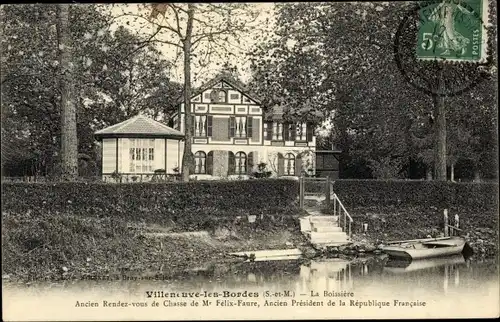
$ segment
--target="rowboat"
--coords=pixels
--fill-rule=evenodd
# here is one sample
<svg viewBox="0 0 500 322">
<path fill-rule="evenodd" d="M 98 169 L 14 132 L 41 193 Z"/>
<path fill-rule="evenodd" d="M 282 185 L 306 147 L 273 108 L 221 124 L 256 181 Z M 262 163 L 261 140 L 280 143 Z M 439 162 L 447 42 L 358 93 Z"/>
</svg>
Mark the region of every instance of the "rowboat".
<svg viewBox="0 0 500 322">
<path fill-rule="evenodd" d="M 463 237 L 454 236 L 450 237 L 432 238 L 397 241 L 389 242 L 378 247 L 392 258 L 413 259 L 420 259 L 436 257 L 441 257 L 459 254 L 461 254 L 466 242 Z"/>
</svg>

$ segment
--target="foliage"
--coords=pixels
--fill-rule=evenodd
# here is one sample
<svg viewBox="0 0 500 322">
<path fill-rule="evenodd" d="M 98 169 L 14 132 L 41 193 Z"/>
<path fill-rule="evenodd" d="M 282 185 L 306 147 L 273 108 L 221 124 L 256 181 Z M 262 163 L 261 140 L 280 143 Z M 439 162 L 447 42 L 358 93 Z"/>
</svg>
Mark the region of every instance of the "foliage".
<svg viewBox="0 0 500 322">
<path fill-rule="evenodd" d="M 285 3 L 277 5 L 276 30 L 271 40 L 261 42 L 250 56 L 253 62 L 253 84 L 266 98 L 265 103 L 270 106 L 281 105 L 289 117 L 297 117 L 311 120 L 332 119 L 333 125 L 323 144 L 329 146 L 333 143 L 347 155 L 348 168 L 358 164 L 366 164 L 376 178 L 397 178 L 407 176 L 403 171 L 411 162 L 421 162 L 431 167 L 434 161 L 433 151 L 434 139 L 433 126 L 434 118 L 431 98 L 415 89 L 405 82 L 394 60 L 394 38 L 400 22 L 414 4 L 407 2 L 355 2 L 332 2 L 328 3 Z M 496 86 L 496 70 L 491 77 L 461 96 L 446 98 L 445 103 L 447 107 L 449 154 L 454 162 L 460 158 L 472 158 L 479 169 L 490 173 L 496 158 L 486 152 L 496 143 L 496 126 L 492 122 L 496 117 L 496 91 L 491 89 Z M 496 16 L 496 6 L 493 6 L 492 16 Z M 480 122 L 487 123 L 487 127 L 479 126 Z"/>
<path fill-rule="evenodd" d="M 2 198 L 4 211 L 43 213 L 53 212 L 70 213 L 80 216 L 99 217 L 108 216 L 130 220 L 161 224 L 173 221 L 192 227 L 196 227 L 212 217 L 233 218 L 249 214 L 296 214 L 295 201 L 298 194 L 298 183 L 292 180 L 266 179 L 267 180 L 223 181 L 215 181 L 176 183 L 139 183 L 121 184 L 87 183 L 78 182 L 70 183 L 2 183 Z"/>
<path fill-rule="evenodd" d="M 70 30 L 73 48 L 72 62 L 75 68 L 74 77 L 75 92 L 73 99 L 77 109 L 78 151 L 96 160 L 98 155 L 93 135 L 95 131 L 124 120 L 140 111 L 157 118 L 173 113 L 172 102 L 179 97 L 180 87 L 169 80 L 170 63 L 161 58 L 159 51 L 150 46 L 137 47 L 136 43 L 142 40 L 123 27 L 110 31 L 111 19 L 103 14 L 100 5 L 70 6 Z M 34 168 L 30 173 L 49 174 L 59 159 L 60 133 L 60 96 L 57 73 L 59 62 L 57 55 L 56 18 L 54 5 L 23 4 L 2 6 L 0 12 L 2 19 L 2 74 L 2 150 L 8 152 L 3 162 L 7 166 L 28 158 Z"/>
<path fill-rule="evenodd" d="M 141 31 L 144 27 L 150 31 L 146 43 L 157 43 L 166 44 L 176 51 L 175 63 L 182 56 L 183 76 L 184 80 L 183 101 L 185 106 L 190 106 L 192 90 L 192 80 L 191 69 L 193 60 L 200 66 L 207 66 L 211 61 L 211 56 L 227 57 L 234 56 L 230 49 L 232 41 L 240 44 L 240 34 L 248 30 L 250 24 L 257 18 L 258 14 L 250 5 L 242 3 L 214 4 L 210 3 L 204 4 L 189 3 L 185 4 L 167 3 L 158 3 L 156 4 L 142 4 L 136 7 L 138 13 L 133 10 L 122 14 L 118 17 L 132 18 L 133 22 L 139 26 Z M 192 126 L 191 109 L 186 108 L 184 112 L 185 143 L 181 173 L 183 181 L 188 181 L 194 167 L 194 159 L 191 152 L 191 140 Z"/>
<path fill-rule="evenodd" d="M 423 207 L 421 206 L 442 208 L 459 207 L 467 209 L 480 209 L 493 211 L 498 208 L 498 183 L 459 183 L 434 181 L 382 180 L 338 180 L 334 182 L 333 189 L 348 209 L 351 207 L 374 206 L 379 205 L 385 207 Z"/>
<path fill-rule="evenodd" d="M 267 168 L 267 164 L 264 162 L 262 162 L 257 165 L 257 171 L 252 173 L 255 178 L 267 178 L 271 177 L 272 173 L 272 171 L 268 171 Z"/>
</svg>

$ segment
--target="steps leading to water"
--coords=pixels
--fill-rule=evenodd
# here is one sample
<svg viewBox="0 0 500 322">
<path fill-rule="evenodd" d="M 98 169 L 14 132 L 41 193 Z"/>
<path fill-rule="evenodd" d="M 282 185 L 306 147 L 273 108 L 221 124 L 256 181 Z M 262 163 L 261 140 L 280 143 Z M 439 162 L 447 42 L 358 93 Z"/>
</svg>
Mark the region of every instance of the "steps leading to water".
<svg viewBox="0 0 500 322">
<path fill-rule="evenodd" d="M 322 225 L 318 226 L 314 224 L 311 228 L 311 232 L 323 233 L 334 232 L 342 232 L 342 228 L 340 227 L 329 225 L 330 224 Z"/>
<path fill-rule="evenodd" d="M 334 246 L 339 246 L 346 245 L 351 243 L 348 236 L 339 225 L 339 216 L 330 216 L 321 214 L 317 209 L 305 209 L 310 215 L 306 217 L 300 218 L 301 231 L 309 238 L 310 242 L 318 248 L 322 248 Z"/>
<path fill-rule="evenodd" d="M 310 233 L 310 237 L 311 243 L 315 244 L 320 243 L 341 242 L 348 242 L 348 238 L 347 234 L 341 231 L 342 232 L 312 232 Z"/>
<path fill-rule="evenodd" d="M 300 177 L 300 192 L 299 201 L 302 209 L 308 213 L 308 216 L 300 218 L 300 224 L 301 230 L 309 239 L 312 244 L 318 248 L 325 248 L 328 246 L 339 246 L 346 245 L 351 243 L 350 237 L 352 225 L 352 219 L 336 194 L 334 193 L 331 180 L 328 178 L 308 178 Z M 320 210 L 327 206 L 333 211 L 335 215 L 325 215 Z M 313 192 L 307 190 L 311 183 L 315 187 Z M 328 197 L 329 202 L 325 203 Z"/>
<path fill-rule="evenodd" d="M 329 216 L 321 215 L 319 216 L 311 215 L 310 220 L 313 223 L 338 223 L 339 217 L 340 216 L 332 216 L 334 215 Z"/>
</svg>

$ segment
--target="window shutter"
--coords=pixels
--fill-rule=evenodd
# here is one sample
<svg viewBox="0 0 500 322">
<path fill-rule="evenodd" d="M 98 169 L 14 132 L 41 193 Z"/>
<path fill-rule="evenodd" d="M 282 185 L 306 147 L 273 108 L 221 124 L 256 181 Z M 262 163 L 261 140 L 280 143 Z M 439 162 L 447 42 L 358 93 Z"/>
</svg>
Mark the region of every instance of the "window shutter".
<svg viewBox="0 0 500 322">
<path fill-rule="evenodd" d="M 206 168 L 207 174 L 213 175 L 213 152 L 211 151 L 207 154 L 206 163 Z"/>
<path fill-rule="evenodd" d="M 301 176 L 302 174 L 302 159 L 300 155 L 297 155 L 296 159 L 295 157 L 295 175 L 297 176 Z"/>
<path fill-rule="evenodd" d="M 290 141 L 295 141 L 296 139 L 296 130 L 297 128 L 296 123 L 294 123 L 290 125 Z"/>
<path fill-rule="evenodd" d="M 282 154 L 280 153 L 278 153 L 278 176 L 283 176 L 284 174 L 284 158 Z"/>
<path fill-rule="evenodd" d="M 212 137 L 213 118 L 214 117 L 210 115 L 208 116 L 207 117 L 207 132 L 206 132 L 208 137 Z"/>
<path fill-rule="evenodd" d="M 253 173 L 254 159 L 253 152 L 250 152 L 247 157 L 247 172 L 248 174 L 252 174 Z"/>
<path fill-rule="evenodd" d="M 236 174 L 235 173 L 235 157 L 234 153 L 230 152 L 228 152 L 228 175 Z"/>
<path fill-rule="evenodd" d="M 273 132 L 273 123 L 268 121 L 267 123 L 266 121 L 267 127 L 267 133 L 266 140 L 272 140 Z"/>
<path fill-rule="evenodd" d="M 306 128 L 306 138 L 308 142 L 311 142 L 313 139 L 313 128 L 311 123 L 307 123 Z"/>
<path fill-rule="evenodd" d="M 284 123 L 283 126 L 283 138 L 286 142 L 287 141 L 290 139 L 290 124 L 286 123 Z"/>
<path fill-rule="evenodd" d="M 247 120 L 247 137 L 251 138 L 252 137 L 253 125 L 253 119 L 252 117 L 248 117 Z"/>
<path fill-rule="evenodd" d="M 235 117 L 233 116 L 231 116 L 229 120 L 229 136 L 230 138 L 235 136 Z"/>
</svg>

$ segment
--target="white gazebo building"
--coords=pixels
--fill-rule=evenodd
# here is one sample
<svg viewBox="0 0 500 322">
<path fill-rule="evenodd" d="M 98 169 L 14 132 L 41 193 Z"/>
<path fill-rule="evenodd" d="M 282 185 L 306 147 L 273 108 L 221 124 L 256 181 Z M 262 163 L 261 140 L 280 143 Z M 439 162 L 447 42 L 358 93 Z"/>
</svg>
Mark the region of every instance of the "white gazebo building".
<svg viewBox="0 0 500 322">
<path fill-rule="evenodd" d="M 143 115 L 139 115 L 96 132 L 94 137 L 101 142 L 102 168 L 102 180 L 123 182 L 138 181 L 150 181 L 159 178 L 177 175 L 179 173 L 184 145 L 184 133 L 176 130 Z"/>
</svg>

